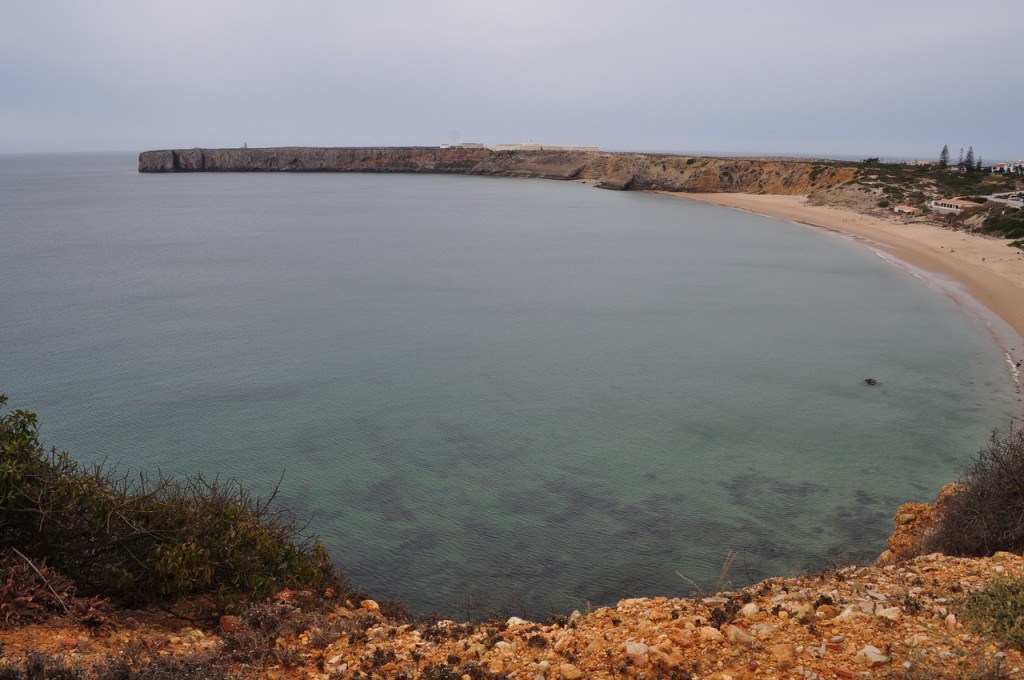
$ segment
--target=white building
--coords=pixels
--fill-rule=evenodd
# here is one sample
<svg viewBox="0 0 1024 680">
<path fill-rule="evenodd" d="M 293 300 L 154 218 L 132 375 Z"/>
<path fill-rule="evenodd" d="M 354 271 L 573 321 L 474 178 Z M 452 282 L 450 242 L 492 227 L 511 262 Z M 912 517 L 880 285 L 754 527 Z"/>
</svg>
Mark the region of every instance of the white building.
<svg viewBox="0 0 1024 680">
<path fill-rule="evenodd" d="M 1019 161 L 1016 163 L 996 163 L 991 166 L 991 173 L 1015 173 L 1024 172 L 1024 161 Z"/>
<path fill-rule="evenodd" d="M 936 212 L 958 214 L 966 209 L 980 206 L 981 204 L 956 198 L 944 199 L 936 199 L 930 202 L 930 208 Z"/>
<path fill-rule="evenodd" d="M 599 148 L 595 146 L 575 146 L 553 145 L 544 145 L 532 142 L 527 143 L 513 144 L 495 144 L 488 148 L 494 151 L 599 151 Z"/>
<path fill-rule="evenodd" d="M 489 147 L 494 151 L 539 151 L 544 148 L 539 144 L 530 142 L 532 143 L 510 144 L 496 144 Z"/>
</svg>

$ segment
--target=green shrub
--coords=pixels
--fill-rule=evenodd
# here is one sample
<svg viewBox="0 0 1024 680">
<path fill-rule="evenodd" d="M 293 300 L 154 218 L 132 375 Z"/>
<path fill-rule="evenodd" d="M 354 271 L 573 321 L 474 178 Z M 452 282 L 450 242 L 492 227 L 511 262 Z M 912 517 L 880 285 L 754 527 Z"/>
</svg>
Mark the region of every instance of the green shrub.
<svg viewBox="0 0 1024 680">
<path fill-rule="evenodd" d="M 983 635 L 990 636 L 1019 649 L 1024 649 L 1024 576 L 1001 576 L 994 578 L 983 590 L 969 595 L 959 602 L 957 607 L 961 615 L 975 631 Z"/>
<path fill-rule="evenodd" d="M 982 223 L 981 230 L 986 233 L 1013 239 L 1024 237 L 1024 211 L 1007 206 L 1000 206 L 990 213 Z"/>
<path fill-rule="evenodd" d="M 1024 426 L 1015 425 L 1004 438 L 993 432 L 989 445 L 979 452 L 963 479 L 964 488 L 948 500 L 935 531 L 926 541 L 926 550 L 961 556 L 987 556 L 1001 550 L 1020 554 L 1024 549 Z"/>
<path fill-rule="evenodd" d="M 240 600 L 261 599 L 284 587 L 315 588 L 330 585 L 341 591 L 346 585 L 334 571 L 321 541 L 305 537 L 294 515 L 275 504 L 276 487 L 267 499 L 255 498 L 239 485 L 195 476 L 179 480 L 162 476 L 129 478 L 106 466 L 85 467 L 72 460 L 67 452 L 45 451 L 39 442 L 36 415 L 27 411 L 17 409 L 0 416 L 0 548 L 13 547 L 36 559 L 45 558 L 48 564 L 75 582 L 79 593 L 108 596 L 131 606 L 196 594 L 212 595 L 221 609 L 237 606 Z M 6 406 L 7 398 L 0 394 L 0 407 Z"/>
</svg>

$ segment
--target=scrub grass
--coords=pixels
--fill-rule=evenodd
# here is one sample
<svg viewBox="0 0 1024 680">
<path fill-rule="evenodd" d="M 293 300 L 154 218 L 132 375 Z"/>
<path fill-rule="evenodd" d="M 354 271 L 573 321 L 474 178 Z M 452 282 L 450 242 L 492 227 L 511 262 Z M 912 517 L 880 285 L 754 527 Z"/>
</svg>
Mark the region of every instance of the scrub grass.
<svg viewBox="0 0 1024 680">
<path fill-rule="evenodd" d="M 980 634 L 997 639 L 1006 644 L 1024 650 L 1024 574 L 1013 576 L 1001 576 L 994 579 L 981 591 L 968 595 L 959 602 L 958 610 L 971 628 Z"/>
</svg>

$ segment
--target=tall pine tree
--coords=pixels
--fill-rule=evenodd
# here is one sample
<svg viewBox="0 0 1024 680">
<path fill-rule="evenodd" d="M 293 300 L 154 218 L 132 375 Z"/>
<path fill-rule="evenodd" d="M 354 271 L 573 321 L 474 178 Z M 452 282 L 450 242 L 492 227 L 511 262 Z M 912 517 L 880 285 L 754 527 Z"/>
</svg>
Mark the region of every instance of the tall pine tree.
<svg viewBox="0 0 1024 680">
<path fill-rule="evenodd" d="M 939 163 L 939 168 L 946 168 L 949 163 L 949 154 L 948 145 L 944 145 L 940 154 Z"/>
</svg>

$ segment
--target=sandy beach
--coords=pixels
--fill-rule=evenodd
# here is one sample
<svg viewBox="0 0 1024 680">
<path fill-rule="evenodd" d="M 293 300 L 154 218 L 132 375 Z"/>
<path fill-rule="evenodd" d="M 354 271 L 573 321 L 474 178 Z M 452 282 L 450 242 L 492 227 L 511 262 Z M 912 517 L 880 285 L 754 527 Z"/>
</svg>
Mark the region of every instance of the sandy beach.
<svg viewBox="0 0 1024 680">
<path fill-rule="evenodd" d="M 831 207 L 809 205 L 804 196 L 742 194 L 738 193 L 686 193 L 662 192 L 671 196 L 745 210 L 768 216 L 780 218 L 849 235 L 881 253 L 888 254 L 934 284 L 970 311 L 977 313 L 1009 355 L 1014 365 L 1024 354 L 1024 251 L 1006 246 L 1010 241 L 950 230 L 926 223 L 905 221 L 901 218 L 874 217 Z M 1015 376 L 1019 381 L 1019 368 Z"/>
</svg>

